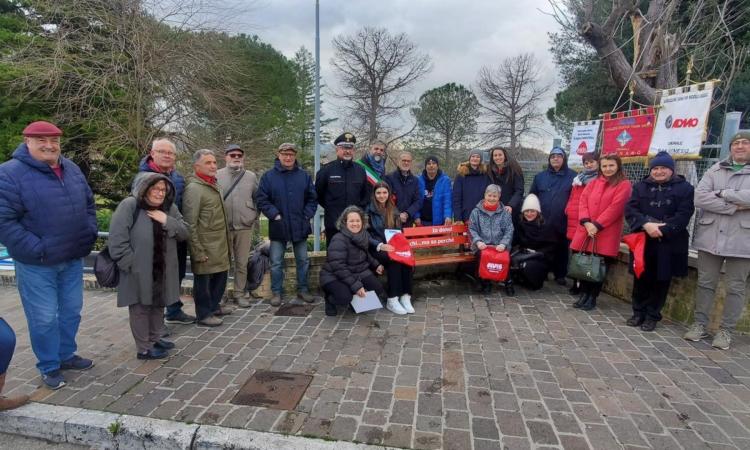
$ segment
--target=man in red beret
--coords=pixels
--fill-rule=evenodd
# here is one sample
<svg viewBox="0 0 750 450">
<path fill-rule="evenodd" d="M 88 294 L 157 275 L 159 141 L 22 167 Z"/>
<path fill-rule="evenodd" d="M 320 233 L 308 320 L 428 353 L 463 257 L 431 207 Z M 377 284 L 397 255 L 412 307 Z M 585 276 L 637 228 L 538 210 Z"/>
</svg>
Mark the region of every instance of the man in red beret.
<svg viewBox="0 0 750 450">
<path fill-rule="evenodd" d="M 80 168 L 70 160 L 61 155 L 60 141 L 63 131 L 49 122 L 40 121 L 29 124 L 23 131 L 23 141 L 14 152 L 11 160 L 0 165 L 0 239 L 14 260 L 17 284 L 27 320 L 32 348 L 38 360 L 37 367 L 47 388 L 58 389 L 66 384 L 61 370 L 85 370 L 93 366 L 93 361 L 77 356 L 76 337 L 80 323 L 83 298 L 83 257 L 90 253 L 97 236 L 97 227 L 93 194 Z"/>
</svg>

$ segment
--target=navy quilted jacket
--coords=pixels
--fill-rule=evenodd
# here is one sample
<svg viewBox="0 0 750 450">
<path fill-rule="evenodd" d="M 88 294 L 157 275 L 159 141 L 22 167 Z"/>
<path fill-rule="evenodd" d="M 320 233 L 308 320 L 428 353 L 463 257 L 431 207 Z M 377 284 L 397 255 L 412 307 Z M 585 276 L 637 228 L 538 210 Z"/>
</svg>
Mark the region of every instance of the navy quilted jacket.
<svg viewBox="0 0 750 450">
<path fill-rule="evenodd" d="M 67 158 L 61 157 L 63 179 L 59 179 L 48 165 L 32 158 L 25 144 L 21 144 L 14 152 L 11 160 L 0 165 L 0 242 L 6 246 L 11 257 L 23 263 L 38 265 L 51 265 L 86 256 L 91 250 L 97 235 L 97 226 L 93 195 L 80 168 Z"/>
<path fill-rule="evenodd" d="M 182 198 L 185 187 L 185 178 L 175 169 L 169 173 L 164 175 L 168 176 L 172 182 L 175 188 L 175 203 L 181 213 L 182 211 Z M 148 164 L 150 159 L 152 159 L 150 155 L 146 155 L 140 162 L 138 172 L 154 172 Z"/>
</svg>

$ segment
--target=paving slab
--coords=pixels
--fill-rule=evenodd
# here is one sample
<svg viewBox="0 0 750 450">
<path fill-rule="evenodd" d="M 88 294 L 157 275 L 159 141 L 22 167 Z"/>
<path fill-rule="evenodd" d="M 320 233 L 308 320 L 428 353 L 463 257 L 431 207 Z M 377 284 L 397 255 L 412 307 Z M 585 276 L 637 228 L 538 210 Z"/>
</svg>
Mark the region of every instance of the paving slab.
<svg viewBox="0 0 750 450">
<path fill-rule="evenodd" d="M 114 291 L 85 291 L 83 318 L 78 338 L 79 354 L 96 360 L 96 366 L 87 372 L 66 372 L 67 387 L 55 392 L 41 387 L 18 294 L 14 286 L 0 286 L 0 315 L 15 329 L 18 342 L 5 387 L 5 394 L 31 394 L 35 402 L 14 413 L 0 413 L 0 432 L 14 433 L 31 428 L 31 436 L 53 441 L 90 445 L 97 440 L 111 446 L 162 439 L 166 448 L 221 448 L 233 442 L 296 438 L 299 445 L 324 445 L 330 440 L 359 449 L 366 444 L 411 448 L 612 448 L 649 447 L 744 448 L 750 439 L 750 338 L 737 335 L 729 352 L 712 349 L 707 342 L 692 343 L 681 340 L 685 327 L 665 320 L 650 334 L 623 324 L 630 315 L 629 305 L 604 294 L 591 314 L 573 309 L 567 290 L 551 283 L 539 292 L 519 288 L 512 298 L 499 291 L 480 296 L 460 281 L 436 279 L 415 284 L 415 315 L 396 316 L 385 310 L 359 315 L 326 316 L 319 302 L 306 317 L 275 316 L 277 309 L 261 300 L 226 317 L 224 326 L 213 328 L 170 324 L 171 337 L 177 346 L 168 360 L 137 361 L 125 309 L 117 308 Z M 306 374 L 313 378 L 297 405 L 290 411 L 232 404 L 232 400 L 252 375 L 261 370 Z M 117 421 L 118 432 L 113 436 L 108 426 Z M 187 312 L 192 312 L 192 300 L 185 298 Z"/>
</svg>

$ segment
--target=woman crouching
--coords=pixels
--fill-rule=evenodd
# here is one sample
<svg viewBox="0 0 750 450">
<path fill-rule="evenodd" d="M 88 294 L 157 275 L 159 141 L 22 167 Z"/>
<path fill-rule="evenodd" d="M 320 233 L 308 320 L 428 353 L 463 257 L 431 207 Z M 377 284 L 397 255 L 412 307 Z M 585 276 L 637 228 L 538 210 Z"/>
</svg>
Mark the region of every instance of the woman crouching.
<svg viewBox="0 0 750 450">
<path fill-rule="evenodd" d="M 469 222 L 469 230 L 473 249 L 479 261 L 481 251 L 493 245 L 497 251 L 501 252 L 506 250 L 511 244 L 513 236 L 513 227 L 511 215 L 500 202 L 501 187 L 493 184 L 486 187 L 483 200 L 478 203 L 470 215 Z M 491 281 L 480 280 L 482 293 L 490 293 L 492 289 Z"/>
<path fill-rule="evenodd" d="M 326 260 L 320 272 L 320 284 L 325 294 L 325 314 L 334 317 L 337 313 L 337 307 L 349 305 L 354 295 L 364 299 L 366 291 L 374 291 L 381 299 L 385 297 L 385 292 L 381 284 L 372 271 L 373 269 L 379 275 L 383 273 L 384 267 L 368 253 L 369 235 L 367 231 L 367 221 L 364 213 L 359 207 L 349 206 L 342 213 L 337 222 L 337 227 L 341 233 L 336 233 L 328 244 Z"/>
<path fill-rule="evenodd" d="M 175 189 L 169 178 L 161 174 L 144 172 L 135 178 L 132 194 L 119 204 L 112 217 L 108 245 L 111 257 L 117 262 L 120 274 L 116 304 L 120 307 L 128 306 L 131 330 L 136 344 L 138 359 L 160 359 L 168 356 L 167 350 L 175 347 L 173 343 L 162 339 L 164 307 L 177 301 L 179 293 L 177 242 L 188 239 L 188 229 L 174 201 Z"/>
</svg>

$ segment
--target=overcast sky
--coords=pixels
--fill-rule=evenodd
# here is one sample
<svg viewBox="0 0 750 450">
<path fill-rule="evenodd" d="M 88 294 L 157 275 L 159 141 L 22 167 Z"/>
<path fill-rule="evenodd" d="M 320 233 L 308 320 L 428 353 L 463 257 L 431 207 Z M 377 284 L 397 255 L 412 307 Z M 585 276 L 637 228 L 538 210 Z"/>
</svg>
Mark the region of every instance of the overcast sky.
<svg viewBox="0 0 750 450">
<path fill-rule="evenodd" d="M 415 85 L 409 96 L 416 98 L 425 90 L 450 82 L 457 82 L 473 88 L 476 84 L 478 70 L 484 65 L 495 66 L 504 58 L 527 52 L 533 53 L 543 66 L 544 82 L 556 82 L 555 67 L 548 49 L 548 32 L 559 29 L 557 23 L 547 13 L 551 10 L 547 0 L 327 0 L 320 0 L 321 53 L 321 72 L 324 83 L 334 86 L 338 83 L 329 61 L 333 55 L 331 44 L 333 37 L 342 33 L 351 34 L 364 26 L 385 27 L 393 34 L 405 32 L 420 50 L 429 54 L 433 64 L 433 71 Z M 245 3 L 253 5 L 237 18 L 234 31 L 256 34 L 290 58 L 303 45 L 314 53 L 315 35 L 315 0 L 259 0 Z M 545 122 L 546 133 L 529 143 L 547 149 L 551 147 L 553 129 Z M 553 86 L 541 108 L 544 112 L 551 106 L 557 87 Z M 324 112 L 329 117 L 336 115 L 329 105 Z"/>
</svg>

